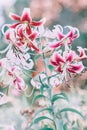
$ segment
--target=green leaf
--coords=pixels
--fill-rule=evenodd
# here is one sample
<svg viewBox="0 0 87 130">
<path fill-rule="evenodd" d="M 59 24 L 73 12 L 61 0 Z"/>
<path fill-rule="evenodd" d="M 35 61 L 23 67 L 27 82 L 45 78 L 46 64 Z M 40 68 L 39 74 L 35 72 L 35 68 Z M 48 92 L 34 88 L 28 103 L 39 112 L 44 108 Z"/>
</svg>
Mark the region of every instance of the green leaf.
<svg viewBox="0 0 87 130">
<path fill-rule="evenodd" d="M 41 98 L 48 98 L 42 94 L 38 94 L 40 95 L 37 95 L 33 98 L 32 103 L 33 105 L 35 102 L 35 101 Z"/>
<path fill-rule="evenodd" d="M 41 130 L 53 130 L 53 128 L 43 127 L 45 128 L 38 129 Z"/>
<path fill-rule="evenodd" d="M 67 125 L 68 124 L 64 124 L 63 126 L 63 130 L 68 130 Z"/>
<path fill-rule="evenodd" d="M 39 59 L 41 56 L 42 55 L 36 55 L 34 59 L 35 61 Z"/>
<path fill-rule="evenodd" d="M 77 110 L 73 108 L 64 108 L 60 110 L 57 112 L 57 115 L 59 115 L 63 112 L 68 112 L 69 111 L 75 113 L 79 115 L 83 118 L 83 115 L 81 114 L 82 113 Z"/>
<path fill-rule="evenodd" d="M 54 69 L 55 68 L 51 65 L 48 65 L 49 70 L 52 72 Z"/>
<path fill-rule="evenodd" d="M 50 118 L 45 116 L 40 116 L 42 117 L 38 117 L 34 119 L 30 125 L 30 127 L 35 124 L 43 120 L 47 119 L 53 122 L 53 119 Z"/>
<path fill-rule="evenodd" d="M 49 108 L 43 108 L 39 110 L 35 113 L 35 116 L 39 114 L 41 112 L 45 111 L 49 111 L 49 113 L 52 113 L 53 110 L 52 107 L 47 107 Z"/>
<path fill-rule="evenodd" d="M 61 94 L 57 94 L 53 95 L 52 99 L 51 100 L 53 103 L 57 100 L 61 99 L 69 101 L 68 100 L 68 98 L 65 93 L 59 93 Z"/>
</svg>

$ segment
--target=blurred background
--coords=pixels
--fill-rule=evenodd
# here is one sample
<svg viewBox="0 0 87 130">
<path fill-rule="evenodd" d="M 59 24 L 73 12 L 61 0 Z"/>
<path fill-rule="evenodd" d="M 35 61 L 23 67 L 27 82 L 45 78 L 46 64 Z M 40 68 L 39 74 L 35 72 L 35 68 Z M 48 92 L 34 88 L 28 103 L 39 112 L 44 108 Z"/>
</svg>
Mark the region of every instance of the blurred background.
<svg viewBox="0 0 87 130">
<path fill-rule="evenodd" d="M 21 15 L 22 11 L 23 11 L 24 7 L 29 7 L 31 10 L 31 14 L 32 18 L 37 20 L 41 18 L 46 17 L 47 21 L 45 25 L 46 26 L 50 27 L 48 28 L 53 28 L 53 25 L 59 24 L 63 26 L 64 26 L 68 25 L 77 27 L 80 31 L 80 38 L 75 40 L 75 44 L 73 44 L 73 48 L 75 49 L 77 45 L 80 46 L 87 48 L 87 0 L 0 0 L 0 42 L 0 50 L 2 50 L 5 46 L 2 45 L 6 42 L 3 38 L 1 31 L 3 24 L 8 23 L 12 23 L 13 21 L 8 17 L 9 13 L 9 12 L 13 12 L 17 14 Z M 25 108 L 28 106 L 28 102 L 21 96 L 19 99 L 19 96 L 16 100 L 14 97 L 11 97 L 10 104 L 7 105 L 3 107 L 0 106 L 0 120 L 1 124 L 7 125 L 12 123 L 15 126 L 16 130 L 22 129 L 24 127 L 26 120 L 21 116 L 19 112 L 20 110 Z M 84 123 L 83 124 L 84 128 L 81 129 L 82 130 L 87 130 L 87 82 L 86 83 L 87 77 L 87 73 L 84 74 L 84 75 L 80 77 L 81 80 L 82 78 L 81 83 L 79 79 L 80 78 L 74 80 L 75 84 L 72 86 L 75 86 L 75 88 L 81 84 L 82 90 L 78 90 L 78 88 L 74 91 L 76 92 L 69 95 L 69 96 L 71 100 L 71 104 L 74 104 L 78 106 L 82 112 L 86 114 L 86 122 Z M 8 116 L 8 120 L 6 123 L 5 120 Z M 3 115 L 2 113 L 4 109 L 5 113 Z M 87 62 L 85 62 L 84 63 L 87 67 Z M 80 130 L 80 129 L 74 129 L 76 130 Z M 22 104 L 21 102 L 22 99 Z M 85 87 L 84 85 L 85 83 Z M 0 89 L 1 91 L 1 87 Z M 8 109 L 9 107 L 9 111 Z M 9 114 L 10 112 L 10 116 Z M 22 121 L 22 125 L 21 123 Z"/>
</svg>

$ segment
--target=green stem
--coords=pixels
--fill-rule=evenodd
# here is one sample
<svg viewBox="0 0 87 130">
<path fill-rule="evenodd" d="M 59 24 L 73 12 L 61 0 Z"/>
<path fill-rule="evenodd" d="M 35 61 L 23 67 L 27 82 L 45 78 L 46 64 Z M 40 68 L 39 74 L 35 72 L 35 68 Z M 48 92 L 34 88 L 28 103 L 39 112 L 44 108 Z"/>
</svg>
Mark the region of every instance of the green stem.
<svg viewBox="0 0 87 130">
<path fill-rule="evenodd" d="M 54 106 L 53 102 L 51 101 L 52 97 L 52 86 L 50 85 L 48 76 L 47 71 L 47 65 L 45 59 L 44 52 L 42 56 L 43 56 L 44 65 L 45 67 L 45 71 L 47 82 L 49 87 L 47 92 L 48 92 L 49 99 L 51 106 L 50 106 L 53 110 L 52 115 L 53 117 L 55 130 L 57 130 L 56 119 L 55 115 Z"/>
</svg>

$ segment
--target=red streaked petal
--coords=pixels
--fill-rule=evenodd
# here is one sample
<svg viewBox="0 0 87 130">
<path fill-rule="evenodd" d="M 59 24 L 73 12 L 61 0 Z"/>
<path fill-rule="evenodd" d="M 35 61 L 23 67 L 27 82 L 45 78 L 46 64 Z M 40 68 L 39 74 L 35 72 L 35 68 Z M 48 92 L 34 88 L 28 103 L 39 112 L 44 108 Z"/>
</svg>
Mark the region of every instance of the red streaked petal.
<svg viewBox="0 0 87 130">
<path fill-rule="evenodd" d="M 76 73 L 76 71 L 71 68 L 67 68 L 68 71 L 72 73 Z"/>
<path fill-rule="evenodd" d="M 73 34 L 73 39 L 75 39 L 79 37 L 78 33 L 77 35 L 76 33 L 74 36 Z"/>
<path fill-rule="evenodd" d="M 56 68 L 56 72 L 57 71 L 62 73 L 63 71 L 62 66 L 60 65 Z"/>
<path fill-rule="evenodd" d="M 18 77 L 16 77 L 16 81 L 19 82 L 21 82 L 21 79 Z"/>
<path fill-rule="evenodd" d="M 67 35 L 67 37 L 68 37 L 72 38 L 74 34 L 73 28 Z"/>
<path fill-rule="evenodd" d="M 65 62 L 62 56 L 60 55 L 56 52 L 54 52 L 53 57 L 54 55 L 54 60 L 58 63 L 63 62 L 61 63 L 65 63 Z"/>
<path fill-rule="evenodd" d="M 0 66 L 4 65 L 3 64 L 1 60 L 0 62 Z"/>
<path fill-rule="evenodd" d="M 71 50 L 69 54 L 66 54 L 68 55 L 64 58 L 66 58 L 66 61 L 72 62 L 74 59 L 74 52 L 72 51 Z"/>
<path fill-rule="evenodd" d="M 23 27 L 22 26 L 18 28 L 17 31 L 17 35 L 22 38 L 23 38 L 24 34 L 23 36 Z"/>
<path fill-rule="evenodd" d="M 67 69 L 69 71 L 75 73 L 80 73 L 84 68 L 83 64 L 70 64 Z"/>
<path fill-rule="evenodd" d="M 59 32 L 58 33 L 57 39 L 58 38 L 60 40 L 64 38 L 65 36 L 63 33 Z"/>
<path fill-rule="evenodd" d="M 17 87 L 19 88 L 16 88 L 20 91 L 23 90 L 23 86 L 19 83 L 17 83 Z"/>
<path fill-rule="evenodd" d="M 67 35 L 67 37 L 69 37 L 73 40 L 79 37 L 79 30 L 76 28 L 70 28 L 70 31 Z"/>
<path fill-rule="evenodd" d="M 44 24 L 46 20 L 44 17 L 43 19 L 42 19 L 39 21 L 32 21 L 31 24 L 33 26 L 40 26 Z"/>
<path fill-rule="evenodd" d="M 29 37 L 32 41 L 36 39 L 38 35 L 38 32 L 33 32 Z"/>
<path fill-rule="evenodd" d="M 32 42 L 30 42 L 26 45 L 30 48 L 32 48 L 38 52 L 39 52 L 39 48 L 35 46 Z"/>
<path fill-rule="evenodd" d="M 17 28 L 15 27 L 21 23 L 17 23 L 9 25 L 10 28 Z"/>
<path fill-rule="evenodd" d="M 5 34 L 5 36 L 7 40 L 11 40 L 10 34 L 10 30 L 7 30 Z"/>
<path fill-rule="evenodd" d="M 30 26 L 27 26 L 26 28 L 26 32 L 29 36 L 32 32 L 32 30 Z"/>
<path fill-rule="evenodd" d="M 50 62 L 52 65 L 57 66 L 58 66 L 58 63 L 55 61 L 51 59 Z"/>
<path fill-rule="evenodd" d="M 24 42 L 18 41 L 17 43 L 16 41 L 16 45 L 20 47 L 20 46 L 24 45 Z"/>
<path fill-rule="evenodd" d="M 13 20 L 21 21 L 20 20 L 20 16 L 15 14 L 16 13 L 9 13 L 9 17 Z"/>
<path fill-rule="evenodd" d="M 59 42 L 52 43 L 48 46 L 51 48 L 55 48 L 54 49 L 63 45 L 63 43 L 59 41 Z"/>
<path fill-rule="evenodd" d="M 32 19 L 30 15 L 30 9 L 28 8 L 24 8 L 23 12 L 21 16 L 21 21 L 28 21 L 29 23 L 32 22 Z"/>
<path fill-rule="evenodd" d="M 78 47 L 79 55 L 79 57 L 83 57 L 87 55 L 86 54 L 83 48 L 82 47 Z"/>
</svg>

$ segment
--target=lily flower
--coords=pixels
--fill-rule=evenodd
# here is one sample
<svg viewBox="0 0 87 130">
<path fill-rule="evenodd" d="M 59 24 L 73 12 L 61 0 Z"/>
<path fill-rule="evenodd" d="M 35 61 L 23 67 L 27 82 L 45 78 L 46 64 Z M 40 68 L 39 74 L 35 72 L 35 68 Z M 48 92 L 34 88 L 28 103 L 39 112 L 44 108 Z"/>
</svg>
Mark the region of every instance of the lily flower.
<svg viewBox="0 0 87 130">
<path fill-rule="evenodd" d="M 32 29 L 32 33 L 30 34 L 28 33 L 31 33 L 27 30 L 25 29 L 28 27 L 20 25 L 19 27 L 19 25 L 15 28 L 17 29 L 10 28 L 6 31 L 4 35 L 5 35 L 5 37 L 9 42 L 13 43 L 14 47 L 15 45 L 20 51 L 20 47 L 24 46 L 26 42 L 26 47 L 31 48 L 29 49 L 33 49 L 38 52 L 39 52 L 39 47 L 38 49 L 37 45 L 34 44 L 36 44 L 35 41 L 35 40 L 38 36 L 38 32 L 33 30 Z"/>
<path fill-rule="evenodd" d="M 66 44 L 69 45 L 69 44 L 72 44 L 73 40 L 79 37 L 79 32 L 77 28 L 74 27 L 66 26 L 65 28 L 68 28 L 69 29 L 69 32 L 67 34 L 64 34 L 62 26 L 59 25 L 59 26 L 57 26 L 57 28 L 55 28 L 55 30 L 53 32 L 55 32 L 56 29 L 56 33 L 57 34 L 56 37 L 58 39 L 57 41 L 52 43 L 49 45 L 51 48 L 54 48 L 54 49 L 57 48 Z M 58 29 L 57 29 L 58 28 Z"/>
<path fill-rule="evenodd" d="M 57 72 L 61 72 L 61 73 L 65 70 L 72 73 L 80 73 L 84 68 L 83 64 L 80 62 L 75 63 L 76 56 L 74 52 L 72 51 L 70 51 L 67 55 L 63 57 L 56 52 L 54 52 L 53 56 L 50 61 L 51 64 L 57 68 L 55 69 Z"/>
<path fill-rule="evenodd" d="M 28 24 L 28 26 L 40 26 L 45 23 L 45 18 L 44 18 L 39 21 L 33 21 L 30 14 L 30 9 L 28 8 L 24 8 L 24 9 L 21 16 L 18 15 L 14 13 L 10 13 L 9 16 L 12 20 L 14 20 L 19 21 L 17 23 L 10 25 L 11 28 L 15 28 L 17 25 L 22 24 Z"/>
<path fill-rule="evenodd" d="M 85 51 L 82 47 L 77 47 L 78 49 L 79 54 L 77 58 L 77 60 L 83 60 L 87 59 L 87 55 Z"/>
</svg>

